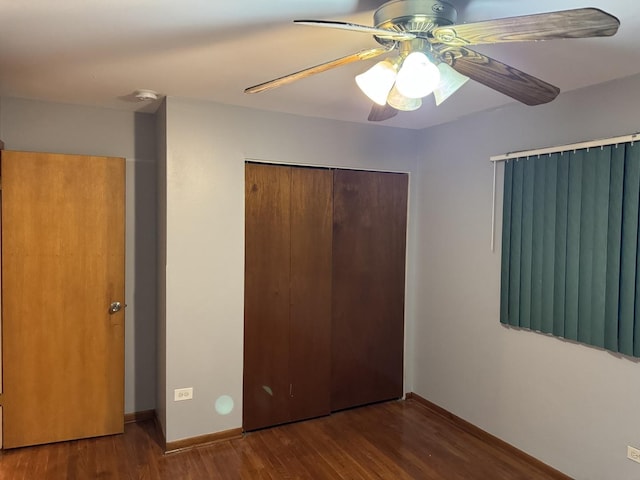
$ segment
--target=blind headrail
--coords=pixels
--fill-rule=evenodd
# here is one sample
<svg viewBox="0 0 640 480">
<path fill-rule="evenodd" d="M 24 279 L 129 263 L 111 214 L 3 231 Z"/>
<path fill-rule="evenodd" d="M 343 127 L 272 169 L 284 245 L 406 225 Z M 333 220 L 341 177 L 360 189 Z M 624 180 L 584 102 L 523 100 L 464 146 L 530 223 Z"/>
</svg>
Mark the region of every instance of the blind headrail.
<svg viewBox="0 0 640 480">
<path fill-rule="evenodd" d="M 536 156 L 571 151 L 588 148 L 592 148 L 624 143 L 640 140 L 640 132 L 634 134 L 576 143 L 559 146 L 555 146 L 523 151 L 511 152 L 504 154 L 490 157 L 490 162 L 499 162 L 517 158 Z"/>
</svg>

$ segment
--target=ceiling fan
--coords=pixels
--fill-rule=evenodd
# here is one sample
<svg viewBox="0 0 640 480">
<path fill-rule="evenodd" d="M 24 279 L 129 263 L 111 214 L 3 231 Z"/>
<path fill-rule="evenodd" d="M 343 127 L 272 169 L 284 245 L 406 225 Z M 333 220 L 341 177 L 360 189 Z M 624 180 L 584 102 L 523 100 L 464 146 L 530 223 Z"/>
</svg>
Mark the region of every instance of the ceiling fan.
<svg viewBox="0 0 640 480">
<path fill-rule="evenodd" d="M 527 105 L 538 105 L 552 101 L 559 93 L 559 88 L 469 48 L 473 45 L 496 43 L 611 36 L 617 32 L 620 22 L 616 17 L 596 8 L 584 8 L 483 21 L 465 24 L 456 24 L 457 12 L 454 6 L 444 1 L 422 0 L 390 0 L 374 12 L 374 27 L 338 21 L 312 20 L 293 20 L 298 24 L 347 30 L 371 34 L 381 46 L 364 50 L 247 88 L 244 93 L 257 93 L 287 84 L 300 79 L 351 63 L 391 54 L 355 79 L 361 90 L 375 102 L 368 119 L 372 121 L 382 121 L 394 116 L 400 111 L 411 111 L 420 107 L 423 98 L 433 93 L 438 106 L 470 78 Z"/>
</svg>

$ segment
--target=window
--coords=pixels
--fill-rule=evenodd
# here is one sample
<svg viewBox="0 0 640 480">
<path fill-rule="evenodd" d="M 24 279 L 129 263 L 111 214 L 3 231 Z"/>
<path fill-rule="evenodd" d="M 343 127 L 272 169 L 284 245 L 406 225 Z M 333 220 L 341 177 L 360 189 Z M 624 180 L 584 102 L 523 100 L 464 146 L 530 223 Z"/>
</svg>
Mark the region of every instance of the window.
<svg viewBox="0 0 640 480">
<path fill-rule="evenodd" d="M 640 189 L 640 145 L 622 144 L 512 160 L 505 162 L 500 321 L 505 324 L 550 334 L 633 356 L 640 357 L 640 263 L 638 244 Z"/>
</svg>

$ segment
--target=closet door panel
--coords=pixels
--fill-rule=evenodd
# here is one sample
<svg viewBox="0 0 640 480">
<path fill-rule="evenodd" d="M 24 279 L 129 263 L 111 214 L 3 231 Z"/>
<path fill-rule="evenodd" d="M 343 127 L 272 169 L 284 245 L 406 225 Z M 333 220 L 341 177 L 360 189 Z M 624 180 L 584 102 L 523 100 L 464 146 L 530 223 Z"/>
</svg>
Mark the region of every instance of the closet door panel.
<svg viewBox="0 0 640 480">
<path fill-rule="evenodd" d="M 245 173 L 245 306 L 244 345 L 243 426 L 246 431 L 290 421 L 289 400 L 290 391 L 289 370 L 290 240 L 290 198 L 291 168 L 275 168 L 265 165 L 247 164 Z"/>
<path fill-rule="evenodd" d="M 332 191 L 333 173 L 329 170 L 306 168 L 292 168 L 291 208 L 291 298 L 290 321 L 291 406 L 292 420 L 297 420 L 330 414 L 331 323 L 332 213 Z"/>
<path fill-rule="evenodd" d="M 408 176 L 404 174 L 352 171 L 335 171 L 334 178 L 333 286 L 332 291 L 333 318 L 332 327 L 332 411 L 379 401 L 401 397 L 403 393 L 404 298 L 407 195 Z"/>
</svg>

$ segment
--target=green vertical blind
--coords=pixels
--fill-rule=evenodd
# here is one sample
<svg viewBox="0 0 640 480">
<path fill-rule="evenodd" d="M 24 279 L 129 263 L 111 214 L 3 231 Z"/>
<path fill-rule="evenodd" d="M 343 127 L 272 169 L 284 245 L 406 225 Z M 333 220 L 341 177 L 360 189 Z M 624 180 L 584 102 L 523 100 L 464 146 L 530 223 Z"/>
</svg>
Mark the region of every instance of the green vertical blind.
<svg viewBox="0 0 640 480">
<path fill-rule="evenodd" d="M 505 162 L 500 321 L 505 324 L 550 334 L 632 356 L 640 357 L 640 257 L 639 244 L 640 164 L 640 146 L 628 143 L 527 158 L 511 160 Z"/>
</svg>

